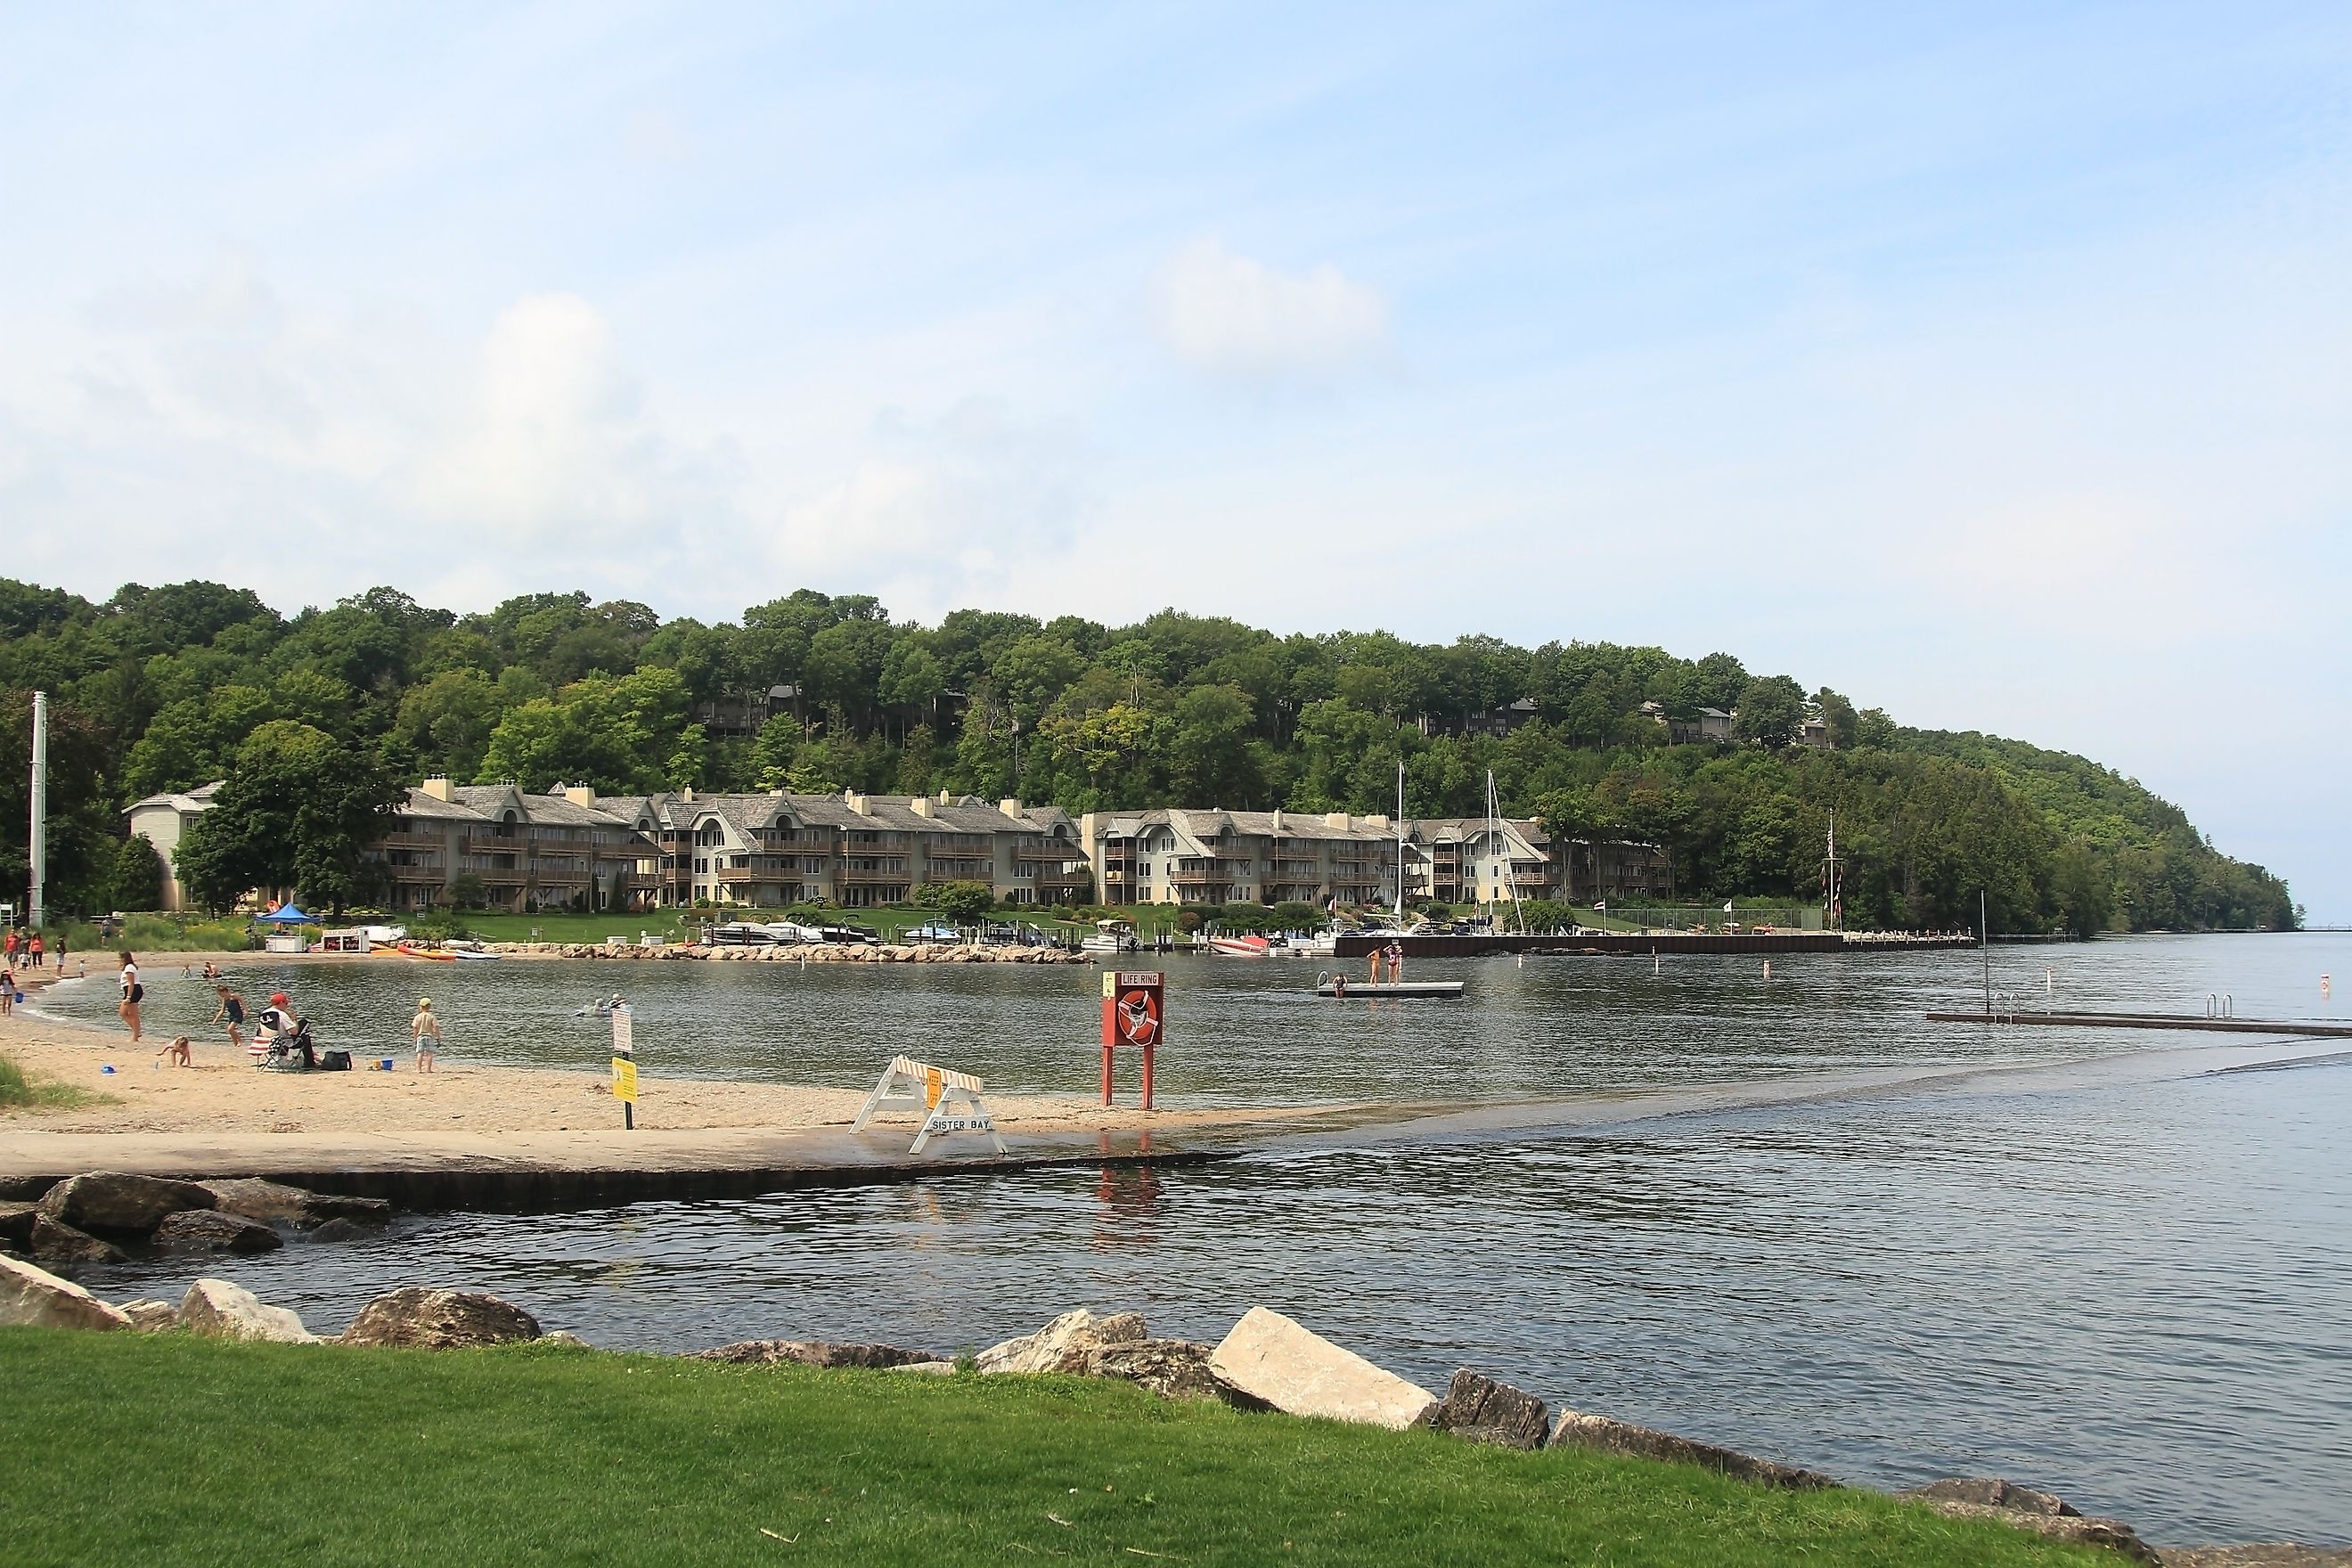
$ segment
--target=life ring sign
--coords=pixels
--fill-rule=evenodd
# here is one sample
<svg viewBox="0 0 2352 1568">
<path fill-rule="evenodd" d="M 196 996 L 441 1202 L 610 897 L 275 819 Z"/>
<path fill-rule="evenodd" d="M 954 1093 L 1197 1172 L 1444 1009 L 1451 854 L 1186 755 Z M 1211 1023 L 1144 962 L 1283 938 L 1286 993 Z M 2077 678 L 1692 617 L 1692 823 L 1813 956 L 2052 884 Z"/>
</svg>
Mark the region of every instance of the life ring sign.
<svg viewBox="0 0 2352 1568">
<path fill-rule="evenodd" d="M 1142 1054 L 1142 1106 L 1151 1110 L 1155 1049 L 1164 1034 L 1165 973 L 1105 971 L 1103 974 L 1102 1068 L 1104 1104 L 1111 1104 L 1113 1053 L 1121 1047 L 1139 1049 Z"/>
</svg>

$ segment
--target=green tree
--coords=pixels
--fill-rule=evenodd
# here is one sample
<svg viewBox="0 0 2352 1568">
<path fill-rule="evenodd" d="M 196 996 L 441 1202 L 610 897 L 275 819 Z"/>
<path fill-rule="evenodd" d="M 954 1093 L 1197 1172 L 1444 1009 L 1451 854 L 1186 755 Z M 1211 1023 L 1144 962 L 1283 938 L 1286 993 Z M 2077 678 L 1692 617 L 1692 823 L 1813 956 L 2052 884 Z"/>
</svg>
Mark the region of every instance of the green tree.
<svg viewBox="0 0 2352 1568">
<path fill-rule="evenodd" d="M 371 751 L 294 721 L 274 721 L 258 728 L 241 746 L 211 808 L 190 823 L 176 857 L 182 879 L 200 904 L 226 909 L 249 890 L 295 889 L 303 900 L 336 912 L 381 890 L 381 868 L 362 852 L 380 838 L 404 791 Z"/>
<path fill-rule="evenodd" d="M 1793 743 L 1799 737 L 1806 715 L 1803 689 L 1789 676 L 1771 676 L 1748 680 L 1739 696 L 1734 733 L 1766 748 L 1780 748 Z"/>
<path fill-rule="evenodd" d="M 162 856 L 145 835 L 133 834 L 122 841 L 115 856 L 111 879 L 111 903 L 114 909 L 125 910 L 153 910 L 161 909 L 166 870 Z"/>
</svg>

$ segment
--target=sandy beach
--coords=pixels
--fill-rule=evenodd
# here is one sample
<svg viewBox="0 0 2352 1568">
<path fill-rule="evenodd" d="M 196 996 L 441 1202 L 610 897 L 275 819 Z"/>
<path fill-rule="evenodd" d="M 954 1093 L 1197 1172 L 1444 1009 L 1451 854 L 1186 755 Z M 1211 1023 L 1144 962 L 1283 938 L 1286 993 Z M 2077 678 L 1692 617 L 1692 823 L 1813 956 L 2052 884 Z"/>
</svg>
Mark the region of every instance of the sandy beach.
<svg viewBox="0 0 2352 1568">
<path fill-rule="evenodd" d="M 113 1102 L 70 1109 L 0 1111 L 0 1141 L 13 1132 L 266 1134 L 533 1133 L 616 1128 L 621 1117 L 604 1073 L 451 1064 L 419 1074 L 408 1051 L 397 1054 L 395 1070 L 298 1074 L 260 1071 L 218 1034 L 194 1042 L 194 1067 L 154 1066 L 169 1035 L 131 1046 L 125 1032 L 79 1026 L 19 1012 L 0 1021 L 0 1050 L 29 1072 L 110 1097 Z M 661 1130 L 739 1129 L 784 1131 L 848 1125 L 872 1084 L 793 1085 L 642 1076 L 635 1115 L 639 1128 Z M 1143 1112 L 1130 1103 L 1106 1109 L 1083 1097 L 988 1096 L 989 1110 L 1008 1133 L 1199 1128 L 1322 1118 L 1333 1108 L 1261 1107 Z M 249 963 L 399 962 L 370 957 L 141 953 L 142 969 L 154 974 L 212 960 L 232 972 Z M 104 984 L 103 954 L 92 953 L 91 982 Z M 26 976 L 36 1006 L 42 975 Z"/>
</svg>

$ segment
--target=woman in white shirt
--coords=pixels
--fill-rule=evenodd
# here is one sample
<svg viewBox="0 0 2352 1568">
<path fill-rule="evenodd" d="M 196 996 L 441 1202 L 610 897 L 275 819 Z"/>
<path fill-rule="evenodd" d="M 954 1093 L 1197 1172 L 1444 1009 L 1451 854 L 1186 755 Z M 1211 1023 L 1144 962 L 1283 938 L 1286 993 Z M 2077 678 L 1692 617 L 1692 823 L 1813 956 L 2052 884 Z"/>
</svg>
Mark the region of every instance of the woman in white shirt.
<svg viewBox="0 0 2352 1568">
<path fill-rule="evenodd" d="M 136 1043 L 142 1037 L 140 1007 L 144 996 L 133 954 L 124 950 L 120 955 L 121 961 L 121 1000 L 117 1012 L 129 1028 L 131 1041 Z"/>
</svg>

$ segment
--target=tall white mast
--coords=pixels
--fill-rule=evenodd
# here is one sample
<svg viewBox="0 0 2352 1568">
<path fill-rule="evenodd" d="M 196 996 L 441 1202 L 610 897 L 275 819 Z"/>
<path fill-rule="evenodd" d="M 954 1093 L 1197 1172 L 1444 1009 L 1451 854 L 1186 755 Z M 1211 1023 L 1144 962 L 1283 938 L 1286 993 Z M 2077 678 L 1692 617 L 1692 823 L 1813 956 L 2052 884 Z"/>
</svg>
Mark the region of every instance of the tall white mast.
<svg viewBox="0 0 2352 1568">
<path fill-rule="evenodd" d="M 48 772 L 46 692 L 37 689 L 33 693 L 28 855 L 30 871 L 26 917 L 30 928 L 37 931 L 42 922 L 47 845 L 46 818 Z"/>
<path fill-rule="evenodd" d="M 1406 841 L 1404 809 L 1405 764 L 1401 755 L 1397 769 L 1396 821 L 1397 834 L 1397 849 L 1394 879 L 1395 885 L 1393 923 L 1402 931 L 1404 889 Z"/>
</svg>

